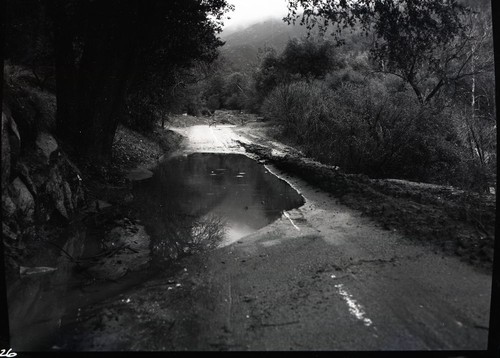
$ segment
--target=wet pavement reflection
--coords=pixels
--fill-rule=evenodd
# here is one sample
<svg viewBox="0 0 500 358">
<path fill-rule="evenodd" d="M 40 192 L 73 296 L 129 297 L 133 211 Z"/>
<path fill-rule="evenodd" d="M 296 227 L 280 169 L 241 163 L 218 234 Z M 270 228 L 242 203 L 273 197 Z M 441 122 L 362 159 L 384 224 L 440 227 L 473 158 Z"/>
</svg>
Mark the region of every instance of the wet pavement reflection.
<svg viewBox="0 0 500 358">
<path fill-rule="evenodd" d="M 271 173 L 262 165 L 243 155 L 235 154 L 196 153 L 185 156 L 174 157 L 160 164 L 152 178 L 138 182 L 134 189 L 135 205 L 140 208 L 140 217 L 151 237 L 151 250 L 154 255 L 167 258 L 175 258 L 184 254 L 230 244 L 248 235 L 280 218 L 284 211 L 299 207 L 304 203 L 304 199 L 288 184 Z"/>
</svg>

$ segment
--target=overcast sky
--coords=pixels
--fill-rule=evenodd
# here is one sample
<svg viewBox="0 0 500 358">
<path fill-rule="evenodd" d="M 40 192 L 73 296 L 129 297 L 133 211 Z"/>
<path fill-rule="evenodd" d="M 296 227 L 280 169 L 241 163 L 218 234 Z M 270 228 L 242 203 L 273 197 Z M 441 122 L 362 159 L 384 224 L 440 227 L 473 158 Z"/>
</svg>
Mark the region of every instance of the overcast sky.
<svg viewBox="0 0 500 358">
<path fill-rule="evenodd" d="M 227 1 L 235 6 L 235 11 L 228 14 L 231 19 L 224 21 L 224 28 L 244 26 L 259 22 L 270 17 L 283 18 L 287 13 L 287 0 L 229 0 Z"/>
</svg>

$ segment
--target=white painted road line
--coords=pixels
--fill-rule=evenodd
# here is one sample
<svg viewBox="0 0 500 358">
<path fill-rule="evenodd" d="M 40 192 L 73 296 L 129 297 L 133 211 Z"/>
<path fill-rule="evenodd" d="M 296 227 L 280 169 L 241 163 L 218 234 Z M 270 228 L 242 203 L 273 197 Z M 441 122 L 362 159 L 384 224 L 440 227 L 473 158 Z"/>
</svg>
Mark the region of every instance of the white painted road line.
<svg viewBox="0 0 500 358">
<path fill-rule="evenodd" d="M 352 295 L 347 292 L 344 288 L 343 284 L 338 284 L 334 286 L 337 288 L 339 293 L 346 302 L 348 304 L 350 313 L 356 317 L 357 319 L 362 320 L 366 327 L 367 326 L 371 326 L 373 323 L 370 319 L 365 317 L 365 313 L 366 314 L 361 305 L 356 302 L 352 297 Z"/>
<path fill-rule="evenodd" d="M 300 231 L 300 229 L 292 220 L 289 215 L 286 211 L 283 211 L 284 216 L 286 217 L 297 230 Z"/>
</svg>

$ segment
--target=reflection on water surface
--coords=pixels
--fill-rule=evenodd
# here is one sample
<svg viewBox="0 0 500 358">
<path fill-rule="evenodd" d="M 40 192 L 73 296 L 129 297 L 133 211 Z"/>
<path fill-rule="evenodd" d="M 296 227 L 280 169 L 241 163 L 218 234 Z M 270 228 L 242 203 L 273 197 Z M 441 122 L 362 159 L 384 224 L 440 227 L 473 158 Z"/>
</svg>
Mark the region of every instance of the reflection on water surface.
<svg viewBox="0 0 500 358">
<path fill-rule="evenodd" d="M 269 173 L 265 167 L 243 155 L 235 154 L 222 154 L 196 153 L 173 158 L 160 164 L 152 178 L 139 182 L 134 189 L 134 196 L 137 205 L 141 207 L 141 218 L 152 238 L 152 251 L 161 256 L 174 257 L 186 252 L 191 252 L 203 248 L 229 244 L 267 225 L 281 217 L 283 211 L 299 207 L 304 201 L 302 197 L 284 181 Z"/>
<path fill-rule="evenodd" d="M 180 256 L 229 244 L 280 218 L 284 210 L 289 210 L 303 204 L 303 198 L 285 182 L 268 172 L 265 167 L 242 155 L 226 154 L 197 154 L 172 159 L 163 163 L 156 169 L 153 177 L 136 183 L 133 190 L 138 214 L 151 238 L 149 251 L 153 256 L 152 264 L 171 260 Z M 71 327 L 78 327 L 80 320 L 86 320 L 81 314 L 81 308 L 117 294 L 146 280 L 155 270 L 130 272 L 118 280 L 108 280 L 95 276 L 93 269 L 106 266 L 88 261 L 77 266 L 61 252 L 56 261 L 40 266 L 52 266 L 57 269 L 49 273 L 19 280 L 9 290 L 9 312 L 11 336 L 11 345 L 14 350 L 42 350 L 66 346 L 64 335 L 71 337 Z M 99 253 L 100 237 L 94 237 L 91 222 L 97 218 L 91 215 L 85 222 L 75 224 L 65 233 L 69 238 L 64 245 L 63 250 L 74 258 L 90 257 Z M 115 270 L 128 269 L 128 265 L 133 263 L 120 262 L 115 255 L 106 260 Z M 131 228 L 122 225 L 121 235 Z"/>
</svg>

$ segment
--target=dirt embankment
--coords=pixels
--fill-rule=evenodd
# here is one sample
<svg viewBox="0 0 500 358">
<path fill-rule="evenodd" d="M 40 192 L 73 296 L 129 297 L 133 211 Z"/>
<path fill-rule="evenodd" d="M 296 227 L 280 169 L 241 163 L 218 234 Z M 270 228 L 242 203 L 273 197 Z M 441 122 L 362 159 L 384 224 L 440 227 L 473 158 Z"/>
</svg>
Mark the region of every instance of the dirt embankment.
<svg viewBox="0 0 500 358">
<path fill-rule="evenodd" d="M 269 147 L 239 142 L 247 151 L 256 155 L 261 159 L 271 163 L 280 169 L 299 177 L 339 198 L 340 202 L 373 218 L 385 229 L 402 232 L 410 239 L 429 245 L 435 250 L 450 255 L 455 255 L 474 266 L 487 271 L 492 270 L 496 208 L 495 195 L 479 195 L 441 186 L 413 183 L 400 180 L 375 180 L 362 175 L 354 175 L 344 174 L 336 168 L 324 165 L 295 154 L 277 155 Z"/>
<path fill-rule="evenodd" d="M 183 137 L 173 131 L 157 127 L 152 133 L 140 133 L 120 125 L 115 136 L 111 161 L 105 164 L 95 163 L 86 163 L 82 165 L 82 172 L 87 205 L 83 219 L 87 237 L 94 242 L 102 242 L 108 246 L 113 245 L 114 250 L 107 250 L 113 254 L 105 255 L 103 263 L 97 262 L 94 266 L 107 265 L 111 262 L 119 262 L 104 273 L 105 277 L 109 276 L 114 279 L 117 274 L 124 275 L 127 271 L 127 263 L 134 267 L 135 256 L 140 252 L 127 243 L 121 243 L 121 246 L 113 242 L 114 237 L 125 239 L 130 236 L 129 241 L 145 241 L 137 237 L 144 228 L 139 224 L 133 203 L 132 186 L 131 180 L 127 179 L 127 174 L 138 169 L 147 172 L 156 166 L 162 157 L 178 149 Z M 118 246 L 129 249 L 124 251 L 115 250 Z M 119 255 L 125 254 L 126 258 L 119 259 Z"/>
<path fill-rule="evenodd" d="M 122 185 L 126 183 L 126 173 L 135 168 L 140 167 L 152 169 L 158 162 L 162 156 L 177 149 L 183 137 L 172 131 L 158 127 L 151 133 L 140 133 L 123 126 L 119 126 L 115 138 L 112 155 L 112 159 L 109 163 L 104 165 L 99 163 L 86 163 L 82 165 L 82 171 L 88 187 L 97 186 L 111 186 Z"/>
</svg>

